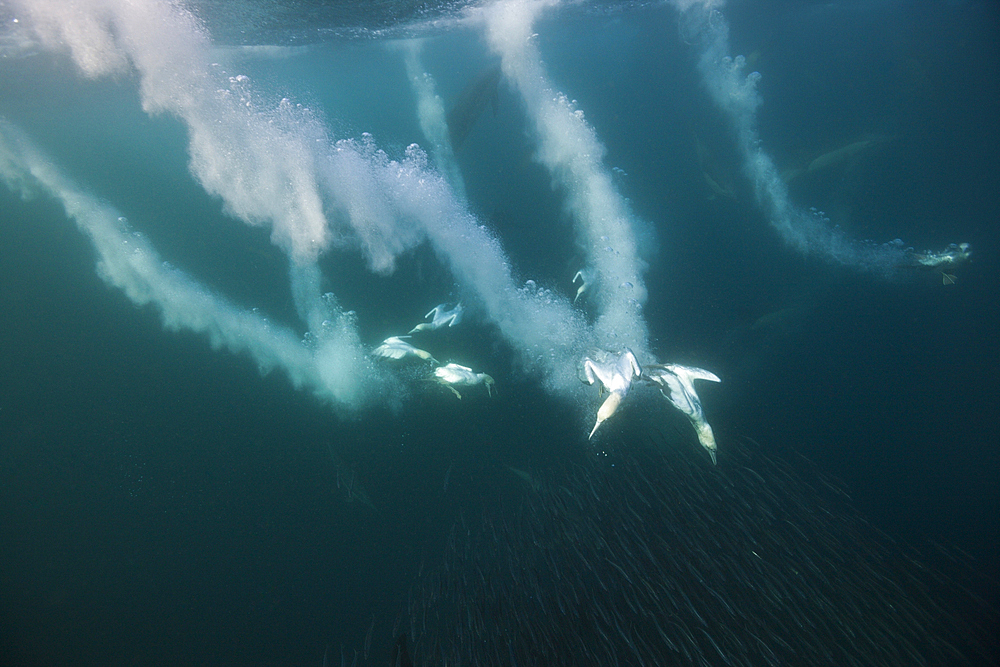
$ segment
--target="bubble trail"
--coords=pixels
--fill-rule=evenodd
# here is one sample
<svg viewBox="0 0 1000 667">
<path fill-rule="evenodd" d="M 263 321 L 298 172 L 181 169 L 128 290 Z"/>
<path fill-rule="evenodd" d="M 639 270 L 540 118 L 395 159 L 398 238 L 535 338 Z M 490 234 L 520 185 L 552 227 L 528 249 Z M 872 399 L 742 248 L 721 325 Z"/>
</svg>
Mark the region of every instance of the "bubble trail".
<svg viewBox="0 0 1000 667">
<path fill-rule="evenodd" d="M 635 220 L 624 198 L 617 192 L 609 169 L 603 163 L 605 148 L 577 105 L 550 84 L 534 40 L 533 25 L 541 11 L 557 3 L 550 0 L 509 0 L 484 7 L 481 14 L 490 47 L 500 56 L 503 75 L 520 92 L 538 140 L 537 160 L 547 168 L 566 195 L 566 208 L 573 216 L 579 246 L 589 267 L 596 275 L 591 297 L 598 310 L 595 332 L 598 346 L 615 352 L 629 346 L 641 359 L 648 356 L 648 334 L 642 311 L 647 295 L 642 275 L 646 267 L 637 247 Z"/>
<path fill-rule="evenodd" d="M 821 257 L 833 262 L 888 278 L 895 276 L 901 268 L 915 267 L 918 257 L 900 241 L 881 243 L 855 240 L 849 237 L 815 209 L 806 210 L 795 205 L 789 196 L 788 188 L 772 158 L 765 150 L 758 128 L 757 112 L 763 101 L 758 90 L 761 73 L 754 71 L 748 73 L 744 56 L 732 56 L 729 41 L 729 25 L 722 10 L 723 0 L 674 0 L 673 4 L 681 13 L 681 29 L 688 42 L 699 44 L 701 51 L 698 67 L 711 99 L 729 120 L 735 132 L 737 147 L 742 156 L 744 169 L 753 186 L 755 195 L 769 222 L 785 243 L 800 253 Z"/>
</svg>

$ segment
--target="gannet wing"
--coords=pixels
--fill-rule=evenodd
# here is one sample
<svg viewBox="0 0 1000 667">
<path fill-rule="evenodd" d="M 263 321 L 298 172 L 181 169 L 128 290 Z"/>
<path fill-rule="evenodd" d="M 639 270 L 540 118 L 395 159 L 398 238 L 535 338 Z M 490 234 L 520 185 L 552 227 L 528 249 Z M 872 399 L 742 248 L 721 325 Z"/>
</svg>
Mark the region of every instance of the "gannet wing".
<svg viewBox="0 0 1000 667">
<path fill-rule="evenodd" d="M 450 328 L 461 323 L 464 313 L 464 305 L 459 301 L 450 312 L 447 320 L 447 324 Z"/>
<path fill-rule="evenodd" d="M 384 344 L 374 349 L 373 354 L 379 357 L 393 359 L 403 359 L 408 353 L 407 349 Z"/>
<path fill-rule="evenodd" d="M 607 364 L 600 364 L 589 358 L 585 358 L 583 366 L 583 370 L 587 383 L 592 385 L 599 380 L 602 386 L 608 386 L 613 376 L 613 373 Z"/>
<path fill-rule="evenodd" d="M 717 382 L 722 382 L 714 373 L 703 369 L 673 364 L 666 364 L 662 366 L 679 377 L 684 377 L 689 385 L 694 380 L 703 380 Z"/>
<path fill-rule="evenodd" d="M 683 381 L 680 377 L 669 373 L 666 373 L 660 376 L 662 382 L 668 391 L 664 391 L 661 385 L 661 393 L 679 410 L 690 417 L 695 417 L 702 414 L 700 401 L 692 385 Z"/>
<path fill-rule="evenodd" d="M 626 348 L 626 352 L 623 356 L 623 360 L 627 363 L 626 369 L 629 374 L 629 379 L 638 378 L 642 376 L 642 370 L 637 359 L 634 354 L 630 349 Z"/>
<path fill-rule="evenodd" d="M 575 285 L 579 280 L 580 284 L 572 303 L 576 303 L 579 298 L 587 291 L 590 286 L 590 278 L 588 273 L 584 269 L 580 269 L 575 275 L 572 282 Z"/>
<path fill-rule="evenodd" d="M 957 278 L 955 275 L 949 274 L 942 272 L 942 285 L 952 285 L 956 283 Z"/>
</svg>

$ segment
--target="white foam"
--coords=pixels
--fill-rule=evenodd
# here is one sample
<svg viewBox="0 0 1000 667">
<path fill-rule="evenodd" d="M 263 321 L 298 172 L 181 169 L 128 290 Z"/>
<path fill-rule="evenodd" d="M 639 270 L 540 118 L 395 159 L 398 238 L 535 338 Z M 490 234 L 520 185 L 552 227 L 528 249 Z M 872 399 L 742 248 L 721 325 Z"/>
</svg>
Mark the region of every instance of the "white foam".
<svg viewBox="0 0 1000 667">
<path fill-rule="evenodd" d="M 549 81 L 534 42 L 533 24 L 539 13 L 556 2 L 549 0 L 512 0 L 491 5 L 482 10 L 488 43 L 501 58 L 502 74 L 520 91 L 539 143 L 537 158 L 551 173 L 555 182 L 565 190 L 567 208 L 574 220 L 578 244 L 595 279 L 589 296 L 598 313 L 595 324 L 596 344 L 603 348 L 615 350 L 629 347 L 643 359 L 648 353 L 648 332 L 641 312 L 647 296 L 642 274 L 646 267 L 638 252 L 635 234 L 636 224 L 624 198 L 616 191 L 610 171 L 603 163 L 605 149 L 575 103 L 554 88 Z"/>
<path fill-rule="evenodd" d="M 324 128 L 306 111 L 287 102 L 261 107 L 246 76 L 225 76 L 211 67 L 211 41 L 196 17 L 175 2 L 132 2 L 128 0 L 91 0 L 87 2 L 39 2 L 14 0 L 45 46 L 55 51 L 68 47 L 74 61 L 86 77 L 126 74 L 131 68 L 139 74 L 143 108 L 149 113 L 173 113 L 188 126 L 191 172 L 209 193 L 221 197 L 228 213 L 252 225 L 271 225 L 273 239 L 298 260 L 311 261 L 330 241 L 313 163 L 315 143 L 326 138 Z"/>
<path fill-rule="evenodd" d="M 206 191 L 221 198 L 228 213 L 251 225 L 270 225 L 272 240 L 289 254 L 294 304 L 309 329 L 305 351 L 290 331 L 276 328 L 255 314 L 243 312 L 188 277 L 151 259 L 138 266 L 136 256 L 157 257 L 144 239 L 139 254 L 120 255 L 113 250 L 121 239 L 111 232 L 106 220 L 118 218 L 111 209 L 81 191 L 32 150 L 23 149 L 16 160 L 46 172 L 50 178 L 31 177 L 17 187 L 41 187 L 66 204 L 68 212 L 98 245 L 103 277 L 139 304 L 153 303 L 161 310 L 166 326 L 207 332 L 214 345 L 251 352 L 263 368 L 283 367 L 296 385 L 309 385 L 337 404 L 355 408 L 368 404 L 374 386 L 387 381 L 376 374 L 358 336 L 354 315 L 340 311 L 334 296 L 320 294 L 316 259 L 329 246 L 357 247 L 373 272 L 391 273 L 399 255 L 427 239 L 464 289 L 480 297 L 483 312 L 522 356 L 528 369 L 540 373 L 553 391 L 570 393 L 579 388 L 573 374 L 581 351 L 594 342 L 591 330 L 566 298 L 542 290 L 522 288 L 496 238 L 471 215 L 446 179 L 429 167 L 424 152 L 412 146 L 401 159 L 393 159 L 377 147 L 372 136 L 336 141 L 311 111 L 285 98 L 273 103 L 248 77 L 211 65 L 211 41 L 197 19 L 177 3 L 164 1 L 93 0 L 69 4 L 22 2 L 22 9 L 47 49 L 67 48 L 86 77 L 137 72 L 143 108 L 149 113 L 173 113 L 188 129 L 191 172 Z M 440 129 L 442 109 L 424 108 L 428 126 Z M 615 230 L 614 254 L 635 254 Z M 26 168 L 14 168 L 8 176 L 12 183 Z M 70 210 L 76 200 L 87 202 L 85 210 Z"/>
<path fill-rule="evenodd" d="M 450 184 L 460 200 L 466 201 L 464 180 L 455 158 L 450 138 L 444 102 L 436 92 L 436 84 L 430 73 L 424 71 L 420 61 L 420 53 L 424 40 L 415 38 L 401 41 L 397 44 L 402 51 L 407 77 L 410 82 L 417 100 L 417 114 L 422 132 L 429 145 L 432 158 L 440 171 L 447 175 Z"/>
<path fill-rule="evenodd" d="M 121 290 L 136 306 L 154 305 L 168 330 L 186 329 L 207 335 L 213 348 L 248 353 L 264 373 L 276 368 L 283 369 L 295 387 L 310 388 L 319 396 L 348 411 L 363 407 L 383 392 L 385 380 L 366 361 L 349 316 L 327 300 L 324 305 L 318 297 L 306 306 L 311 318 L 320 318 L 315 328 L 317 343 L 307 347 L 293 330 L 272 323 L 254 310 L 242 309 L 164 262 L 142 233 L 134 230 L 116 210 L 78 187 L 41 153 L 17 127 L 0 120 L 0 176 L 12 190 L 28 197 L 47 193 L 62 204 L 67 215 L 90 240 L 96 252 L 98 274 L 110 286 Z M 308 295 L 310 286 L 298 291 Z"/>
</svg>

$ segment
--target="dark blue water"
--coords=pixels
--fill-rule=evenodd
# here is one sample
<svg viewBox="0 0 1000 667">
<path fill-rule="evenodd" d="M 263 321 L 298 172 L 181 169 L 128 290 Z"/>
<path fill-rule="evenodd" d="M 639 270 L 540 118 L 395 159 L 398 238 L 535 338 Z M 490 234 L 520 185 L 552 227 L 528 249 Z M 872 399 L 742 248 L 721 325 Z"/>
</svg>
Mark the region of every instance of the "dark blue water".
<svg viewBox="0 0 1000 667">
<path fill-rule="evenodd" d="M 390 647 L 435 573 L 483 530 L 533 505 L 531 477 L 573 490 L 596 478 L 624 498 L 628 488 L 577 472 L 646 444 L 650 433 L 669 438 L 690 457 L 701 453 L 689 425 L 650 394 L 637 397 L 588 444 L 594 411 L 547 393 L 488 322 L 444 334 L 440 346 L 478 362 L 497 379 L 498 396 L 465 391 L 461 401 L 430 383 L 411 381 L 405 397 L 346 415 L 275 370 L 263 375 L 248 354 L 213 350 L 204 334 L 165 330 L 156 306 L 137 306 L 100 279 L 94 248 L 50 195 L 25 200 L 14 187 L 0 192 L 0 664 L 321 664 L 328 646 L 330 663 L 386 664 Z M 966 240 L 975 254 L 948 287 L 933 270 L 883 277 L 794 251 L 769 226 L 739 160 L 728 121 L 713 105 L 698 74 L 696 48 L 680 38 L 676 9 L 662 5 L 613 5 L 546 15 L 536 24 L 537 42 L 552 83 L 576 101 L 607 150 L 604 161 L 636 215 L 653 227 L 659 245 L 646 274 L 651 349 L 661 358 L 712 369 L 723 382 L 698 387 L 719 444 L 719 467 L 700 459 L 705 477 L 727 468 L 727 447 L 750 438 L 769 459 L 813 461 L 800 474 L 842 479 L 855 521 L 863 517 L 887 544 L 971 587 L 974 595 L 994 603 L 1000 556 L 998 285 L 996 211 L 1000 210 L 998 12 L 992 3 L 954 2 L 928 9 L 907 3 L 770 3 L 727 7 L 732 47 L 762 73 L 759 124 L 762 143 L 783 170 L 867 137 L 873 146 L 827 170 L 791 181 L 788 191 L 796 205 L 819 208 L 852 239 L 901 240 L 923 251 Z M 64 53 L 12 47 L 0 61 L 0 117 L 18 127 L 82 188 L 129 218 L 167 261 L 237 305 L 304 332 L 289 294 L 287 260 L 262 229 L 236 221 L 189 173 L 188 130 L 175 116 L 143 112 L 135 73 L 96 80 L 83 79 Z M 399 51 L 372 31 L 389 24 L 397 37 L 421 11 L 405 4 L 353 18 L 297 6 L 246 6 L 237 14 L 207 3 L 201 12 L 218 44 L 281 44 L 302 50 L 239 61 L 263 94 L 313 105 L 335 139 L 369 134 L 394 159 L 423 138 Z M 578 263 L 561 191 L 534 158 L 536 143 L 517 91 L 501 81 L 495 111 L 487 106 L 457 156 L 472 212 L 496 234 L 520 275 L 570 295 Z M 392 276 L 372 273 L 348 243 L 320 257 L 324 287 L 358 315 L 358 333 L 367 346 L 413 325 L 428 307 L 462 291 L 426 243 L 402 255 Z M 430 31 L 421 58 L 446 104 L 494 60 L 478 30 L 454 26 Z M 649 481 L 654 486 L 704 488 L 680 478 Z M 981 609 L 960 595 L 953 616 Z M 732 190 L 727 197 L 712 191 L 705 173 Z M 456 10 L 441 5 L 432 16 L 454 17 Z"/>
</svg>

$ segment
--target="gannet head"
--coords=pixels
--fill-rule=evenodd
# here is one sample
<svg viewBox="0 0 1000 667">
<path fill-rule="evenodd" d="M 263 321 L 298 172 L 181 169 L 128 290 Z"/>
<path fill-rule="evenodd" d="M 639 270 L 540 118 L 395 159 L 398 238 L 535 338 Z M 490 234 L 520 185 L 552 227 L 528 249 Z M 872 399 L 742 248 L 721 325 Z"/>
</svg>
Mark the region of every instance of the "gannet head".
<svg viewBox="0 0 1000 667">
<path fill-rule="evenodd" d="M 714 433 L 711 427 L 707 422 L 701 420 L 694 424 L 697 435 L 701 444 L 708 452 L 711 458 L 713 465 L 717 464 L 716 457 L 717 446 L 714 437 Z"/>
<path fill-rule="evenodd" d="M 416 348 L 413 348 L 412 353 L 420 358 L 435 364 L 439 363 L 430 353 L 424 350 Z"/>
<path fill-rule="evenodd" d="M 622 400 L 622 394 L 615 391 L 610 393 L 608 397 L 600 407 L 597 416 L 597 420 L 588 438 L 591 439 L 599 426 L 616 412 Z"/>
<path fill-rule="evenodd" d="M 491 398 L 495 389 L 495 380 L 489 375 L 484 373 L 480 375 L 482 376 L 482 381 L 485 385 L 487 389 L 489 395 Z"/>
</svg>

